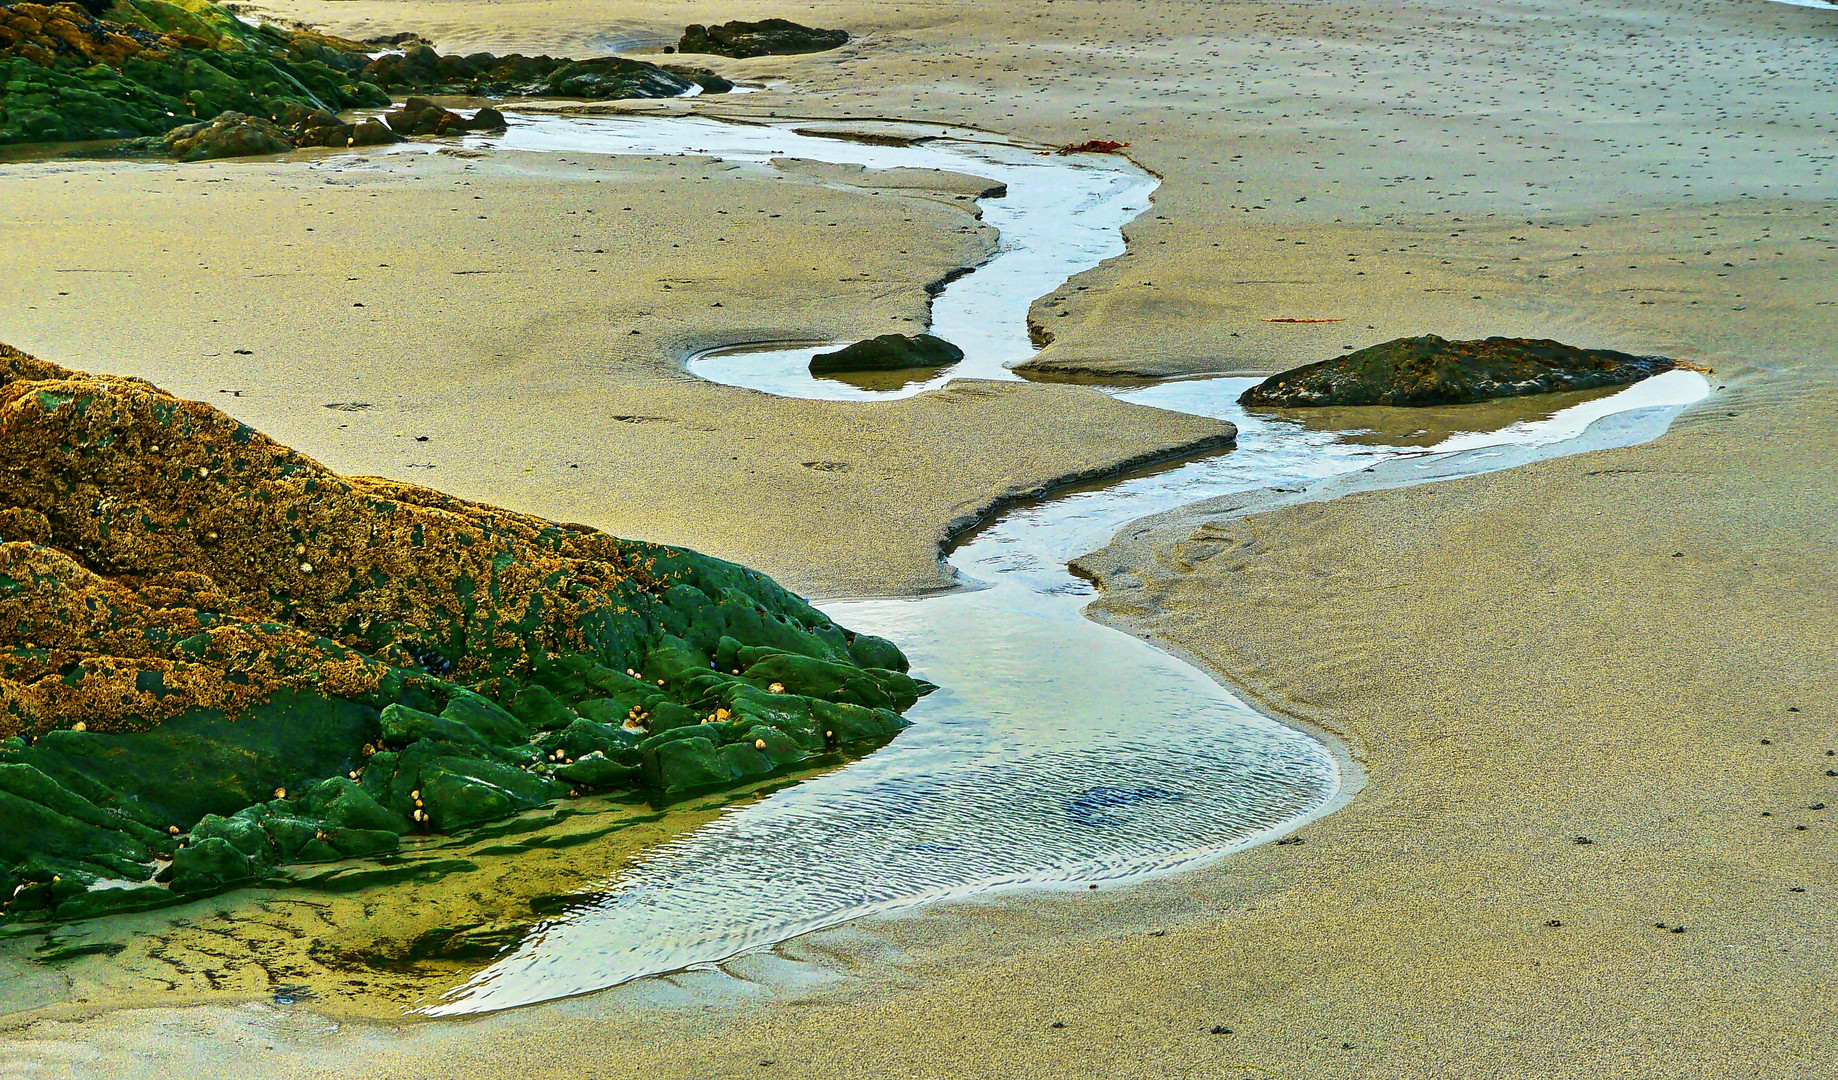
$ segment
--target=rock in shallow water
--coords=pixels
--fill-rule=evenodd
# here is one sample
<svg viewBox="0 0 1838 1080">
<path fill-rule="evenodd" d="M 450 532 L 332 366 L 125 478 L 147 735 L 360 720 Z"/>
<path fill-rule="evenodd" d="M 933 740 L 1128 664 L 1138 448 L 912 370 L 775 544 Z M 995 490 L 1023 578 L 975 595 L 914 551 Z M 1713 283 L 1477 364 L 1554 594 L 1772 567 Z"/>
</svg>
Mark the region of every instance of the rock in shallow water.
<svg viewBox="0 0 1838 1080">
<path fill-rule="evenodd" d="M 284 865 L 387 854 L 407 832 L 465 830 L 583 788 L 648 788 L 661 792 L 737 782 L 897 732 L 924 685 L 891 643 L 847 631 L 759 573 L 680 549 L 636 543 L 375 478 L 342 478 L 204 404 L 177 399 L 140 380 L 75 373 L 0 346 L 0 573 L 0 897 L 6 918 L 75 918 L 169 901 L 274 878 Z"/>
<path fill-rule="evenodd" d="M 812 374 L 838 373 L 944 367 L 964 359 L 963 351 L 949 342 L 927 334 L 915 335 L 886 334 L 855 343 L 840 350 L 814 355 L 808 367 Z"/>
<path fill-rule="evenodd" d="M 1678 366 L 1676 361 L 1661 356 L 1637 356 L 1616 351 L 1575 348 L 1552 340 L 1492 337 L 1479 341 L 1449 341 L 1434 335 L 1395 340 L 1277 374 L 1246 390 L 1237 401 L 1246 407 L 1303 407 L 1368 405 L 1421 406 L 1470 403 L 1490 399 L 1630 384 Z"/>
</svg>

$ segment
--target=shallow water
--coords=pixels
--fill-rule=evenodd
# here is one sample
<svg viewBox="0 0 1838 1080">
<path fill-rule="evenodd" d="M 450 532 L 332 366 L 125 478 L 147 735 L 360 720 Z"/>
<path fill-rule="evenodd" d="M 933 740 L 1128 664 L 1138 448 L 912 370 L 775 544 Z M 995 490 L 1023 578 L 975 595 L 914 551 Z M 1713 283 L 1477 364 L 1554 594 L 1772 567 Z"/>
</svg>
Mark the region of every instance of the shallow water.
<svg viewBox="0 0 1838 1080">
<path fill-rule="evenodd" d="M 425 855 L 471 859 L 479 869 L 404 889 L 326 900 L 257 894 L 71 931 L 73 941 L 106 934 L 134 950 L 145 937 L 158 943 L 139 967 L 100 956 L 76 962 L 86 980 L 208 978 L 211 990 L 265 989 L 278 972 L 315 971 L 323 992 L 439 1016 L 491 1011 L 605 988 L 632 979 L 709 963 L 872 913 L 1003 888 L 1103 886 L 1202 862 L 1295 828 L 1348 794 L 1334 749 L 1256 712 L 1192 666 L 1081 615 L 1092 587 L 1068 573 L 1066 560 L 1101 546 L 1125 522 L 1226 492 L 1353 482 L 1389 486 L 1475 473 L 1578 450 L 1648 440 L 1709 387 L 1699 375 L 1676 371 L 1613 394 L 1577 394 L 1430 410 L 1351 410 L 1336 414 L 1245 413 L 1234 401 L 1250 379 L 1201 379 L 1105 389 L 1128 402 L 1227 419 L 1241 429 L 1237 449 L 1076 488 L 1011 511 L 964 536 L 949 560 L 971 588 L 919 600 L 846 601 L 821 605 L 842 624 L 898 641 L 920 673 L 944 687 L 910 712 L 914 727 L 864 759 L 656 814 L 614 805 L 544 827 L 516 845 L 464 841 Z M 1043 155 L 978 133 L 898 125 L 932 141 L 896 148 L 690 118 L 592 119 L 514 116 L 505 135 L 467 138 L 468 145 L 554 152 L 696 153 L 758 163 L 788 154 L 839 163 L 946 168 L 1002 181 L 1008 196 L 983 202 L 987 219 L 1003 230 L 997 256 L 938 296 L 935 331 L 967 348 L 965 362 L 902 387 L 900 376 L 857 384 L 808 376 L 809 347 L 747 350 L 698 358 L 691 368 L 706 376 L 785 394 L 860 399 L 913 393 L 963 375 L 1015 379 L 1005 365 L 1029 357 L 1024 315 L 1031 300 L 1124 248 L 1118 230 L 1145 207 L 1155 181 L 1119 157 Z M 489 940 L 514 942 L 492 960 L 420 959 L 428 930 L 472 925 Z M 258 942 L 234 974 L 220 941 Z M 377 904 L 404 906 L 395 920 L 372 914 Z"/>
<path fill-rule="evenodd" d="M 1015 510 L 969 536 L 949 560 L 976 588 L 919 600 L 852 601 L 822 605 L 840 623 L 898 641 L 919 673 L 944 687 L 910 712 L 915 726 L 869 758 L 749 804 L 649 852 L 429 1009 L 433 1016 L 487 1011 L 588 992 L 639 977 L 707 963 L 871 913 L 1014 886 L 1089 887 L 1194 864 L 1283 832 L 1332 806 L 1342 787 L 1340 764 L 1331 748 L 1254 710 L 1188 664 L 1080 614 L 1090 586 L 1070 575 L 1065 562 L 1102 544 L 1124 522 L 1217 494 L 1301 485 L 1394 463 L 1386 484 L 1466 474 L 1593 446 L 1653 437 L 1675 411 L 1707 390 L 1702 377 L 1678 371 L 1614 394 L 1438 410 L 1436 446 L 1380 430 L 1351 433 L 1239 409 L 1234 398 L 1255 379 L 1190 380 L 1111 392 L 1139 404 L 1228 419 L 1241 428 L 1237 449 L 1072 492 Z M 1003 180 L 1008 196 L 985 204 L 1004 234 L 1000 254 L 938 297 L 933 331 L 967 349 L 962 365 L 895 390 L 809 376 L 810 347 L 717 351 L 691 361 L 697 374 L 776 393 L 849 399 L 905 396 L 963 375 L 1014 379 L 1004 365 L 1032 356 L 1023 321 L 1030 300 L 1123 247 L 1115 230 L 1139 212 L 1154 181 L 1120 160 L 1070 161 L 985 141 L 940 140 L 915 147 L 869 146 L 751 127 L 725 133 L 694 120 L 690 151 L 759 157 L 767 148 L 886 167 L 925 164 Z M 512 128 L 503 145 L 576 151 L 634 147 L 657 153 L 672 131 L 601 130 L 602 122 L 535 122 Z M 1586 435 L 1605 416 L 1620 422 Z"/>
<path fill-rule="evenodd" d="M 729 161 L 763 163 L 781 157 L 876 169 L 909 168 L 965 173 L 1005 184 L 1007 195 L 981 200 L 983 220 L 1000 231 L 997 252 L 974 272 L 947 285 L 934 302 L 930 332 L 956 344 L 967 354 L 963 362 L 893 390 L 866 390 L 842 379 L 813 380 L 808 373 L 809 357 L 826 345 L 765 350 L 717 350 L 690 361 L 690 370 L 707 379 L 784 395 L 860 399 L 910 396 L 960 377 L 1015 379 L 1007 367 L 1035 355 L 1025 324 L 1026 306 L 1070 278 L 1124 252 L 1121 227 L 1145 211 L 1158 180 L 1123 157 L 1098 154 L 1063 155 L 1017 145 L 984 133 L 937 126 L 879 123 L 873 130 L 923 140 L 911 146 L 886 146 L 802 133 L 787 125 L 721 123 L 699 117 L 583 118 L 508 114 L 505 134 L 468 138 L 467 145 L 535 152 L 630 154 L 706 154 Z"/>
</svg>

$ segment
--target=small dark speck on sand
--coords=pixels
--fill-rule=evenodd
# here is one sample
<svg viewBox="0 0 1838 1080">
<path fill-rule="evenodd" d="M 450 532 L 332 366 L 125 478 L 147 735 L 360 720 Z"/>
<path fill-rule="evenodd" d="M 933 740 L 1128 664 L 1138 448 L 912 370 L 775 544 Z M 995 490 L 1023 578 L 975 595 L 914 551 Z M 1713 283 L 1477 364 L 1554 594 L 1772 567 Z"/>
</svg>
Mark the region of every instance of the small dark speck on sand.
<svg viewBox="0 0 1838 1080">
<path fill-rule="evenodd" d="M 234 349 L 233 352 L 236 355 L 253 355 L 253 351 L 246 349 Z"/>
<path fill-rule="evenodd" d="M 1353 1049 L 1355 1045 L 1350 1042 L 1342 1042 L 1341 1047 L 1343 1049 Z"/>
<path fill-rule="evenodd" d="M 1771 745 L 1771 740 L 1764 738 L 1760 740 L 1760 745 Z"/>
<path fill-rule="evenodd" d="M 422 436 L 417 436 L 414 441 L 421 442 L 428 442 L 430 437 L 424 435 Z"/>
<path fill-rule="evenodd" d="M 1593 844 L 1593 840 L 1586 836 L 1578 836 L 1574 838 L 1574 843 L 1578 845 L 1588 845 Z"/>
<path fill-rule="evenodd" d="M 1061 1029 L 1065 1027 L 1065 1024 L 1063 1022 L 1055 1021 L 1050 1026 L 1055 1029 Z"/>
<path fill-rule="evenodd" d="M 1219 1035 L 1228 1035 L 1233 1034 L 1233 1030 L 1223 1025 L 1215 1025 L 1210 1030 L 1210 1034 Z"/>
<path fill-rule="evenodd" d="M 1803 893 L 1806 891 L 1804 887 L 1795 886 L 1789 887 L 1789 891 L 1795 893 Z"/>
<path fill-rule="evenodd" d="M 1559 928 L 1563 926 L 1562 920 L 1552 919 L 1547 921 L 1544 925 L 1551 928 Z"/>
<path fill-rule="evenodd" d="M 1671 932 L 1675 934 L 1682 934 L 1686 932 L 1686 928 L 1681 925 L 1679 926 L 1671 927 Z"/>
</svg>

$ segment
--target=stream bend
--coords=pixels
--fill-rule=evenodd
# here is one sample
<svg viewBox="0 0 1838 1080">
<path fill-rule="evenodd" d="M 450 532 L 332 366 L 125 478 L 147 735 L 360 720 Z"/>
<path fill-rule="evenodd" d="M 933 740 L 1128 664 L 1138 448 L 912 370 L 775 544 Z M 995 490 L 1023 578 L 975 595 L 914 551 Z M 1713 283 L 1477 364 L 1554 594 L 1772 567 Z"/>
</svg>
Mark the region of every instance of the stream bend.
<svg viewBox="0 0 1838 1080">
<path fill-rule="evenodd" d="M 1391 486 L 1483 472 L 1545 457 L 1656 438 L 1681 408 L 1709 392 L 1702 376 L 1673 371 L 1611 395 L 1568 395 L 1554 403 L 1527 402 L 1519 419 L 1493 430 L 1456 433 L 1429 447 L 1310 427 L 1234 404 L 1251 379 L 1199 379 L 1113 392 L 1130 402 L 1227 419 L 1241 428 L 1237 449 L 1074 491 L 1016 509 L 974 532 L 950 557 L 961 576 L 984 586 L 916 600 L 866 600 L 821 605 L 838 622 L 897 641 L 920 674 L 943 687 L 909 712 L 915 726 L 868 758 L 730 810 L 705 827 L 649 851 L 582 905 L 537 927 L 521 944 L 422 1012 L 432 1016 L 486 1012 L 602 989 L 637 978 L 713 962 L 874 913 L 1017 886 L 1087 888 L 1193 866 L 1291 830 L 1339 804 L 1345 778 L 1334 749 L 1259 713 L 1189 664 L 1081 615 L 1092 588 L 1066 571 L 1068 560 L 1102 545 L 1125 522 L 1218 494 L 1334 483 Z M 1003 231 L 998 255 L 936 298 L 933 329 L 969 354 L 957 368 L 890 391 L 812 379 L 804 368 L 812 348 L 717 352 L 691 363 L 702 376 L 781 394 L 863 399 L 920 392 L 961 375 L 1014 379 L 1007 366 L 1032 355 L 1024 320 L 1031 301 L 1124 249 L 1119 229 L 1146 208 L 1155 180 L 1123 159 L 1049 156 L 982 135 L 890 147 L 811 137 L 780 127 L 722 124 L 699 118 L 602 119 L 515 117 L 507 134 L 474 142 L 533 151 L 709 154 L 759 163 L 786 155 L 878 167 L 944 168 L 1004 182 L 1007 196 L 985 203 L 986 220 Z"/>
</svg>

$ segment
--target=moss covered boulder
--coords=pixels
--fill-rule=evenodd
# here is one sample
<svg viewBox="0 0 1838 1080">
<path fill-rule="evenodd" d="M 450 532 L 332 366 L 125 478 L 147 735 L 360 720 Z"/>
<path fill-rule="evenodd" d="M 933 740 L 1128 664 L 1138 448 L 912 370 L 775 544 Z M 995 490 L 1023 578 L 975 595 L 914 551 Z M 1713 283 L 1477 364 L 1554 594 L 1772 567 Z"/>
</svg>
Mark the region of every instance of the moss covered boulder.
<svg viewBox="0 0 1838 1080">
<path fill-rule="evenodd" d="M 948 341 L 926 334 L 908 336 L 890 333 L 855 343 L 840 350 L 817 354 L 810 360 L 809 369 L 812 374 L 823 374 L 946 367 L 964 359 L 963 351 Z"/>
<path fill-rule="evenodd" d="M 1238 399 L 1241 406 L 1270 408 L 1369 405 L 1422 406 L 1469 403 L 1491 399 L 1629 384 L 1676 367 L 1676 361 L 1660 356 L 1638 356 L 1611 350 L 1581 349 L 1550 340 L 1493 337 L 1477 341 L 1449 341 L 1434 335 L 1395 340 L 1277 374 L 1246 390 Z"/>
<path fill-rule="evenodd" d="M 388 94 L 360 74 L 369 61 L 362 45 L 321 35 L 245 24 L 226 9 L 207 0 L 118 0 L 98 15 L 70 3 L 0 5 L 0 144 L 129 138 L 156 135 L 232 112 L 274 120 L 289 103 L 334 111 L 389 104 Z"/>
<path fill-rule="evenodd" d="M 152 142 L 150 147 L 178 160 L 187 162 L 233 157 L 265 155 L 285 152 L 294 148 L 288 132 L 272 122 L 229 111 L 210 121 L 177 128 Z"/>
<path fill-rule="evenodd" d="M 737 58 L 748 58 L 767 55 L 786 55 L 819 52 L 838 48 L 851 40 L 847 31 L 808 27 L 785 19 L 770 18 L 757 21 L 736 20 L 717 25 L 690 24 L 676 47 L 682 52 L 719 55 Z"/>
<path fill-rule="evenodd" d="M 204 404 L 177 399 L 140 380 L 75 373 L 0 346 L 0 680 L 0 909 L 7 919 L 65 919 L 151 906 L 290 875 L 287 866 L 390 854 L 408 833 L 466 830 L 587 789 L 663 794 L 736 783 L 896 734 L 902 715 L 926 689 L 891 642 L 846 630 L 759 573 L 682 549 L 627 541 L 377 478 L 342 477 Z"/>
</svg>

